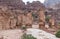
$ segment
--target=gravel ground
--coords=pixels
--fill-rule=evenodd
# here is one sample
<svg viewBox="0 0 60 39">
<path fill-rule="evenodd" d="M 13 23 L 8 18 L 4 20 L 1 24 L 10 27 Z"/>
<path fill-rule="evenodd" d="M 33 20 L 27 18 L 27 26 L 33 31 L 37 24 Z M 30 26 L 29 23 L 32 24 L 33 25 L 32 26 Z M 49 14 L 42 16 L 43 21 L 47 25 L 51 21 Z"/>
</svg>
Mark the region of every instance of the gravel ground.
<svg viewBox="0 0 60 39">
<path fill-rule="evenodd" d="M 4 30 L 0 31 L 0 37 L 3 37 L 3 39 L 21 39 L 22 34 L 23 34 L 21 30 L 16 30 L 18 29 L 14 30 Z"/>
<path fill-rule="evenodd" d="M 29 28 L 31 29 L 27 29 L 27 34 L 31 34 L 38 39 L 58 39 L 55 35 L 51 34 L 39 29 L 37 29 Z"/>
<path fill-rule="evenodd" d="M 53 35 L 42 30 L 37 29 L 33 28 L 31 28 L 27 29 L 27 32 L 25 33 L 30 34 L 31 34 L 38 39 L 58 39 L 58 38 L 54 36 L 56 35 Z M 16 29 L 14 30 L 1 30 L 0 33 L 0 37 L 3 37 L 3 39 L 21 39 L 22 34 L 23 36 L 22 30 Z"/>
</svg>

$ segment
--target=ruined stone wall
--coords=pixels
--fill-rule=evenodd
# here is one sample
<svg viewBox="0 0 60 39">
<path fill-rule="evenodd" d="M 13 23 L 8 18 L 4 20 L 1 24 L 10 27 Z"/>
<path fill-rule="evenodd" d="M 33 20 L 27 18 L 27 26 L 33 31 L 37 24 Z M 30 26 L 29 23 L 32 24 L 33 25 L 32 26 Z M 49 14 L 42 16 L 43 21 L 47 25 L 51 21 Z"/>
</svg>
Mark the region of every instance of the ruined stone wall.
<svg viewBox="0 0 60 39">
<path fill-rule="evenodd" d="M 20 13 L 10 11 L 10 10 L 5 11 L 1 10 L 0 13 L 0 30 L 13 29 L 19 28 L 24 25 L 27 26 L 31 26 L 33 22 L 33 20 L 32 13 L 27 12 L 29 13 L 26 14 L 22 13 L 18 12 Z M 22 11 L 21 10 L 21 12 L 22 12 Z M 16 15 L 16 13 L 17 13 L 17 14 Z"/>
<path fill-rule="evenodd" d="M 49 27 L 52 27 L 52 29 L 55 25 L 55 21 L 53 17 L 52 16 L 49 20 Z"/>
<path fill-rule="evenodd" d="M 44 11 L 39 11 L 39 26 L 40 28 L 45 26 L 45 15 Z"/>
<path fill-rule="evenodd" d="M 46 7 L 41 3 L 39 1 L 35 1 L 26 5 L 26 6 L 24 2 L 22 2 L 22 0 L 0 0 L 0 14 L 3 14 L 3 15 L 0 15 L 0 29 L 15 29 L 15 28 L 20 28 L 21 26 L 26 25 L 26 26 L 32 26 L 33 23 L 33 20 L 34 19 L 32 15 L 32 12 L 34 12 L 35 13 L 34 11 L 38 12 L 40 14 L 37 16 L 39 20 L 36 20 L 39 21 L 39 24 L 41 21 L 39 21 L 39 20 L 42 20 L 42 22 L 45 22 L 45 16 L 44 16 L 44 12 L 43 12 L 44 9 Z M 42 11 L 38 12 L 39 9 L 43 9 Z M 29 11 L 32 11 L 32 12 Z M 36 13 L 36 14 L 38 14 Z M 38 17 L 39 16 L 39 17 Z"/>
<path fill-rule="evenodd" d="M 47 15 L 51 15 L 51 17 L 54 17 L 55 23 L 57 26 L 60 22 L 60 9 L 47 9 Z"/>
<path fill-rule="evenodd" d="M 9 13 L 1 12 L 0 13 L 0 29 L 9 29 L 10 25 L 9 21 L 10 23 L 10 20 L 8 14 Z"/>
</svg>

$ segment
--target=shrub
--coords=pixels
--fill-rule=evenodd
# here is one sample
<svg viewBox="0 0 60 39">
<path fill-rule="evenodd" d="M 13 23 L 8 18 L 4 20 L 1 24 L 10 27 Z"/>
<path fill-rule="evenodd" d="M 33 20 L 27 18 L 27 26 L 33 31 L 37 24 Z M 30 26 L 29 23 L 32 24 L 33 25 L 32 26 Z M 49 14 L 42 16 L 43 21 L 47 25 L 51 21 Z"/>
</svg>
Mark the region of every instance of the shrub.
<svg viewBox="0 0 60 39">
<path fill-rule="evenodd" d="M 37 39 L 34 37 L 30 34 L 29 35 L 25 34 L 22 36 L 22 39 Z"/>
<path fill-rule="evenodd" d="M 47 15 L 45 19 L 48 24 L 50 17 L 48 16 Z"/>
<path fill-rule="evenodd" d="M 21 28 L 22 30 L 26 30 L 26 26 L 24 24 Z"/>
<path fill-rule="evenodd" d="M 59 31 L 55 34 L 56 36 L 56 37 L 60 38 L 60 31 Z"/>
<path fill-rule="evenodd" d="M 60 27 L 60 22 L 58 24 Z"/>
</svg>

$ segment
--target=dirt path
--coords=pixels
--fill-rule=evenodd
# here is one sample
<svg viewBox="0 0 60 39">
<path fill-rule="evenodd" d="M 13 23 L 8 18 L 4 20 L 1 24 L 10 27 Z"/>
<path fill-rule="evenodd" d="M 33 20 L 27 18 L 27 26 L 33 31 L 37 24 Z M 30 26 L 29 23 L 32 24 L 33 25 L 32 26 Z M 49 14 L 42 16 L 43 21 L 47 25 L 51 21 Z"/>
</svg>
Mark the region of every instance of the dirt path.
<svg viewBox="0 0 60 39">
<path fill-rule="evenodd" d="M 3 30 L 1 31 L 0 32 L 0 37 L 3 37 L 3 39 L 21 39 L 22 33 L 22 31 L 20 30 Z"/>
<path fill-rule="evenodd" d="M 22 30 L 18 29 L 13 29 L 15 30 L 0 30 L 0 38 L 3 37 L 3 39 L 21 39 L 21 37 L 23 34 Z M 33 29 L 36 28 L 34 29 L 38 28 L 38 25 L 31 25 L 33 26 Z M 37 30 L 34 30 L 34 32 L 35 31 Z M 39 30 L 40 30 L 40 29 L 39 28 Z M 44 30 L 45 32 L 45 29 Z M 41 32 L 42 32 L 42 31 L 41 30 Z M 47 31 L 46 30 L 46 32 L 47 32 Z"/>
</svg>

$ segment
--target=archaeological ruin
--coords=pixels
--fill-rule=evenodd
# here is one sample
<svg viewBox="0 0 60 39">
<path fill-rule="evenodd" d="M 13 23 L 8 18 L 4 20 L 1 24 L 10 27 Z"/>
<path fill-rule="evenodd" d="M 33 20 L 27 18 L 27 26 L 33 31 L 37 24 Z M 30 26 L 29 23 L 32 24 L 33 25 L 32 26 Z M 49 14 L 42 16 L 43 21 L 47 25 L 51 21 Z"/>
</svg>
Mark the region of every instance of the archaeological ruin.
<svg viewBox="0 0 60 39">
<path fill-rule="evenodd" d="M 27 2 L 27 5 L 26 5 L 22 2 L 21 4 L 16 6 L 16 5 L 13 6 L 11 5 L 12 1 L 9 6 L 9 2 L 7 6 L 6 5 L 5 1 L 6 2 L 5 0 L 4 3 L 3 2 L 4 1 L 0 1 L 3 3 L 0 4 L 1 5 L 0 8 L 0 30 L 4 29 L 2 30 L 11 29 L 20 29 L 21 27 L 21 26 L 25 25 L 28 29 L 30 27 L 31 28 L 33 24 L 38 24 L 39 26 L 39 28 L 45 27 L 45 24 L 47 24 L 46 19 L 46 14 L 45 16 L 46 12 L 45 14 L 46 10 L 46 9 L 44 5 L 38 1 L 34 1 L 31 3 Z M 55 24 L 55 20 L 51 17 L 48 22 L 48 26 L 49 24 L 52 28 Z M 17 6 L 21 7 L 23 8 L 18 8 Z M 1 4 L 5 4 L 3 5 Z M 23 7 L 24 6 L 26 7 Z M 13 7 L 15 8 L 12 8 Z"/>
</svg>

